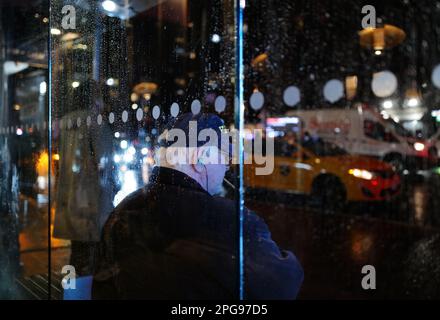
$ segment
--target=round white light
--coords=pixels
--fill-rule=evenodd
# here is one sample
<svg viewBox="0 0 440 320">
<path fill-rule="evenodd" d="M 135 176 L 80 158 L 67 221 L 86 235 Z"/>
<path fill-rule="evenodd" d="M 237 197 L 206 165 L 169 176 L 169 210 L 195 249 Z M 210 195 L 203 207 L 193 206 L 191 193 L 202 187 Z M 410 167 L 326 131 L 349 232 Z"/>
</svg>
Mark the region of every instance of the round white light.
<svg viewBox="0 0 440 320">
<path fill-rule="evenodd" d="M 390 100 L 386 100 L 385 102 L 384 100 L 383 106 L 385 109 L 389 109 L 393 107 L 393 102 Z"/>
<path fill-rule="evenodd" d="M 193 100 L 193 101 L 191 105 L 191 109 L 192 113 L 196 115 L 197 114 L 200 112 L 201 108 L 201 104 L 199 100 L 197 99 Z"/>
<path fill-rule="evenodd" d="M 61 30 L 54 28 L 53 27 L 50 31 L 51 34 L 54 35 L 59 35 L 61 34 Z"/>
<path fill-rule="evenodd" d="M 215 108 L 216 112 L 221 113 L 225 110 L 226 104 L 226 99 L 222 96 L 218 96 L 215 101 Z"/>
<path fill-rule="evenodd" d="M 211 38 L 211 41 L 214 43 L 219 43 L 221 39 L 220 35 L 216 34 L 213 34 Z"/>
<path fill-rule="evenodd" d="M 409 107 L 414 107 L 418 106 L 419 102 L 420 101 L 416 98 L 413 98 L 409 99 L 407 104 L 408 104 Z"/>
<path fill-rule="evenodd" d="M 119 155 L 115 154 L 117 155 L 114 155 L 113 159 L 115 163 L 119 163 L 121 159 Z"/>
<path fill-rule="evenodd" d="M 179 109 L 180 109 L 178 104 L 177 103 L 173 103 L 171 106 L 171 113 L 172 117 L 177 117 L 177 116 L 179 113 Z"/>
<path fill-rule="evenodd" d="M 361 169 L 350 169 L 348 173 L 358 178 L 364 179 L 366 180 L 370 180 L 373 178 L 373 174 L 370 171 Z"/>
<path fill-rule="evenodd" d="M 414 144 L 414 149 L 417 151 L 423 151 L 425 149 L 425 145 L 423 143 L 417 142 L 415 143 Z"/>
<path fill-rule="evenodd" d="M 300 102 L 300 90 L 295 86 L 289 86 L 289 87 L 285 89 L 283 96 L 284 103 L 288 106 L 291 107 L 295 106 L 296 104 Z"/>
<path fill-rule="evenodd" d="M 136 112 L 136 119 L 139 121 L 141 121 L 143 117 L 143 111 L 140 107 Z"/>
<path fill-rule="evenodd" d="M 142 155 L 147 155 L 148 153 L 148 149 L 146 148 L 142 148 L 141 151 Z"/>
<path fill-rule="evenodd" d="M 132 146 L 128 148 L 128 153 L 132 154 L 132 155 L 136 154 L 136 149 Z"/>
<path fill-rule="evenodd" d="M 433 71 L 431 77 L 431 79 L 433 83 L 436 88 L 440 88 L 440 64 L 433 69 Z"/>
<path fill-rule="evenodd" d="M 126 140 L 122 140 L 120 143 L 120 147 L 123 149 L 126 149 L 128 146 L 128 144 Z"/>
<path fill-rule="evenodd" d="M 257 110 L 261 109 L 263 107 L 264 103 L 264 96 L 261 92 L 257 91 L 255 92 L 253 92 L 250 98 L 250 105 L 252 109 Z"/>
<path fill-rule="evenodd" d="M 381 116 L 382 114 L 383 119 L 389 119 L 390 118 L 389 114 L 385 111 L 381 111 Z"/>
<path fill-rule="evenodd" d="M 336 79 L 331 79 L 333 80 L 330 80 L 325 84 L 323 93 L 326 100 L 332 103 L 336 102 L 344 96 L 344 86 L 342 82 L 340 80 Z"/>
<path fill-rule="evenodd" d="M 102 2 L 102 6 L 104 10 L 111 12 L 115 11 L 117 7 L 116 3 L 114 1 L 108 0 L 106 0 Z"/>
<path fill-rule="evenodd" d="M 130 153 L 126 153 L 125 155 L 124 153 L 123 160 L 126 162 L 132 162 L 134 159 L 132 154 Z"/>
<path fill-rule="evenodd" d="M 122 113 L 122 117 L 121 115 L 122 120 L 124 123 L 128 121 L 128 113 L 125 109 Z"/>
<path fill-rule="evenodd" d="M 115 132 L 114 136 L 116 137 L 114 138 L 119 138 L 120 137 L 120 133 L 119 132 Z"/>
<path fill-rule="evenodd" d="M 115 82 L 113 78 L 109 78 L 108 80 L 107 78 L 106 84 L 109 86 L 113 86 Z"/>
<path fill-rule="evenodd" d="M 79 87 L 80 83 L 77 81 L 73 81 L 72 83 L 72 87 L 75 88 Z"/>
<path fill-rule="evenodd" d="M 382 71 L 373 74 L 373 77 L 371 85 L 372 90 L 374 94 L 378 97 L 383 98 L 388 97 L 394 93 L 397 89 L 398 83 L 396 76 L 392 72 L 388 71 Z"/>
<path fill-rule="evenodd" d="M 153 118 L 157 120 L 159 118 L 160 114 L 160 107 L 156 105 L 156 106 L 153 107 L 152 114 Z"/>
<path fill-rule="evenodd" d="M 47 91 L 47 83 L 44 81 L 40 83 L 39 90 L 41 95 L 44 95 Z"/>
</svg>

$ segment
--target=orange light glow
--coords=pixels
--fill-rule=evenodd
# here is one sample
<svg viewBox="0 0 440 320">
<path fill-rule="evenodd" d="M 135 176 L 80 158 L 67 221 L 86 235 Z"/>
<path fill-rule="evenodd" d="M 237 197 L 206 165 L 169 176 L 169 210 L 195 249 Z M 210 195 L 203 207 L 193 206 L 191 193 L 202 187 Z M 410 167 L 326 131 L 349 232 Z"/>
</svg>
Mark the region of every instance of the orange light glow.
<svg viewBox="0 0 440 320">
<path fill-rule="evenodd" d="M 48 176 L 49 167 L 48 169 L 49 161 L 49 157 L 47 152 L 45 151 L 43 151 L 39 156 L 39 157 L 36 164 L 36 171 L 39 177 L 40 176 Z"/>
</svg>

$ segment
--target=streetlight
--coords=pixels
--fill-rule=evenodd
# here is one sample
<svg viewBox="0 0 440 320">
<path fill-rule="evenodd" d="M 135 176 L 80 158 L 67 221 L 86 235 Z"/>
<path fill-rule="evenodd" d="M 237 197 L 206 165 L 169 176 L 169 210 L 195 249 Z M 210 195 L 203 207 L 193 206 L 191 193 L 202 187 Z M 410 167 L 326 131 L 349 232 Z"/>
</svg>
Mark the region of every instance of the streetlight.
<svg viewBox="0 0 440 320">
<path fill-rule="evenodd" d="M 416 98 L 410 98 L 408 101 L 408 106 L 411 107 L 417 107 L 419 103 L 419 100 Z"/>
<path fill-rule="evenodd" d="M 401 29 L 392 25 L 386 24 L 382 27 L 376 28 L 366 28 L 358 32 L 360 39 L 360 45 L 365 48 L 369 49 L 373 49 L 376 55 L 382 55 L 383 50 L 392 48 L 398 45 L 403 42 L 406 37 L 405 32 Z"/>
</svg>

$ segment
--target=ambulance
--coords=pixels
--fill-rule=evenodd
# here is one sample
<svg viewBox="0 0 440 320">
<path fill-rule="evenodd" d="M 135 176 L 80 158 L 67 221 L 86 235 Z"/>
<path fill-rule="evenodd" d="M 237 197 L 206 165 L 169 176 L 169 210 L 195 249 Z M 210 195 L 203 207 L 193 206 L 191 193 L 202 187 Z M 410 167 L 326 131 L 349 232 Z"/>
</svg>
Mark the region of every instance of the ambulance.
<svg viewBox="0 0 440 320">
<path fill-rule="evenodd" d="M 386 119 L 378 112 L 370 108 L 363 105 L 358 105 L 357 107 L 348 109 L 343 108 L 335 109 L 320 109 L 291 111 L 286 114 L 288 118 L 298 119 L 298 125 L 302 134 L 319 137 L 327 141 L 334 143 L 347 151 L 351 154 L 372 157 L 383 160 L 391 164 L 399 171 L 411 171 L 424 169 L 429 166 L 430 160 L 427 143 L 416 139 L 407 134 L 406 130 L 390 119 Z M 268 126 L 272 120 L 268 119 Z"/>
</svg>

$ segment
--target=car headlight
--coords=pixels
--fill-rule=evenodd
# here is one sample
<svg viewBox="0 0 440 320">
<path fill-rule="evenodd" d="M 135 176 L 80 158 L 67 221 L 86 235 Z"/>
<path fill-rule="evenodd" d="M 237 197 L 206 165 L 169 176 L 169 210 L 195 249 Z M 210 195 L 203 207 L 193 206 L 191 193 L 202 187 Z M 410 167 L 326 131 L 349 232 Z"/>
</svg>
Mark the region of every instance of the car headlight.
<svg viewBox="0 0 440 320">
<path fill-rule="evenodd" d="M 375 174 L 370 171 L 356 168 L 352 168 L 354 169 L 349 169 L 348 172 L 349 174 L 361 179 L 369 180 L 373 179 L 374 175 Z"/>
<path fill-rule="evenodd" d="M 423 151 L 425 149 L 425 145 L 423 143 L 417 142 L 413 144 L 413 146 L 416 151 Z"/>
</svg>

